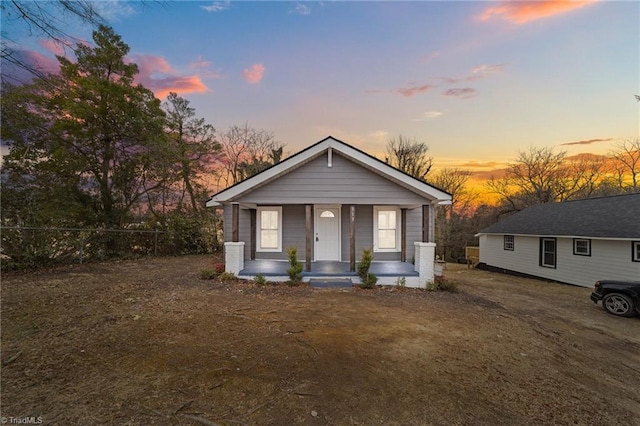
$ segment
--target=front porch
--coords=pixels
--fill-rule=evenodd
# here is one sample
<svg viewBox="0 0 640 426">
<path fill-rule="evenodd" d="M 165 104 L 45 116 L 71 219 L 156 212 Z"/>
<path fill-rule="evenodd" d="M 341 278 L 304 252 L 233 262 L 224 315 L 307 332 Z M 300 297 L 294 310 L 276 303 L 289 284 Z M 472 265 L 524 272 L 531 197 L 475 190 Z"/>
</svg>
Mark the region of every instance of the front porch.
<svg viewBox="0 0 640 426">
<path fill-rule="evenodd" d="M 378 277 L 378 285 L 396 285 L 400 279 L 404 278 L 406 286 L 424 288 L 428 282 L 432 282 L 438 272 L 435 263 L 435 243 L 429 243 L 415 242 L 415 264 L 401 261 L 374 261 L 371 265 L 370 272 Z M 279 260 L 256 259 L 252 260 L 244 258 L 244 242 L 226 242 L 225 247 L 225 260 L 226 270 L 235 274 L 242 279 L 253 279 L 261 273 L 268 281 L 285 281 L 289 279 L 287 271 L 290 266 L 289 261 Z M 355 262 L 331 261 L 305 261 L 306 268 L 302 273 L 303 281 L 307 282 L 313 278 L 343 278 L 351 280 L 355 284 L 360 283 Z"/>
<path fill-rule="evenodd" d="M 239 272 L 239 276 L 255 276 L 259 274 L 269 277 L 287 276 L 287 270 L 290 266 L 289 262 L 277 260 L 248 260 L 244 262 L 244 268 Z M 311 270 L 302 272 L 303 277 L 357 277 L 357 272 L 350 271 L 350 262 L 328 261 L 311 262 Z M 373 262 L 369 271 L 379 277 L 415 277 L 419 276 L 413 264 L 405 262 Z"/>
</svg>

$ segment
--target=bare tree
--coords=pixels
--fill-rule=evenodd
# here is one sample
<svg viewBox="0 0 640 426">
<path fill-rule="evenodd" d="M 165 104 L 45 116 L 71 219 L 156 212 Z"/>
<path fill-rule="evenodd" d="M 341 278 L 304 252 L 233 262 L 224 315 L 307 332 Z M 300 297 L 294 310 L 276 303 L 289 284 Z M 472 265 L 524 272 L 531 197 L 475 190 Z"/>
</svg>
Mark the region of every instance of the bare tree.
<svg viewBox="0 0 640 426">
<path fill-rule="evenodd" d="M 468 182 L 471 175 L 470 171 L 454 168 L 446 168 L 438 171 L 429 181 L 435 185 L 451 194 L 452 198 L 451 205 L 438 206 L 436 213 L 436 242 L 439 255 L 446 260 L 464 256 L 464 247 L 473 241 L 474 232 L 470 228 L 470 218 L 473 213 L 473 206 L 477 195 L 468 188 Z"/>
<path fill-rule="evenodd" d="M 281 161 L 283 152 L 284 144 L 276 140 L 273 134 L 265 131 L 251 128 L 245 123 L 244 127 L 233 126 L 226 132 L 219 136 L 223 156 L 221 160 L 222 166 L 219 172 L 219 178 L 222 186 L 229 186 L 241 181 L 263 170 L 268 167 Z"/>
<path fill-rule="evenodd" d="M 397 168 L 418 179 L 425 180 L 433 165 L 433 158 L 428 155 L 429 146 L 425 143 L 400 135 L 396 138 L 391 139 L 387 142 L 386 151 L 385 162 L 392 166 Z"/>
<path fill-rule="evenodd" d="M 622 140 L 617 144 L 616 148 L 610 155 L 615 161 L 613 168 L 618 177 L 618 182 L 621 189 L 631 189 L 631 191 L 636 192 L 640 189 L 640 138 Z"/>
<path fill-rule="evenodd" d="M 477 194 L 470 190 L 467 185 L 471 175 L 471 171 L 455 168 L 445 168 L 438 171 L 430 180 L 432 184 L 449 193 L 452 197 L 452 202 L 451 206 L 462 213 L 472 204 L 477 197 Z"/>
<path fill-rule="evenodd" d="M 501 178 L 491 178 L 487 184 L 490 191 L 498 195 L 504 206 L 504 213 L 519 211 L 532 205 L 550 202 L 589 197 L 596 191 L 605 171 L 603 159 L 591 156 L 580 156 L 568 158 L 565 151 L 555 152 L 553 148 L 545 147 L 539 148 L 531 147 L 529 151 L 519 152 L 518 157 L 514 162 L 508 166 L 505 176 Z"/>
</svg>

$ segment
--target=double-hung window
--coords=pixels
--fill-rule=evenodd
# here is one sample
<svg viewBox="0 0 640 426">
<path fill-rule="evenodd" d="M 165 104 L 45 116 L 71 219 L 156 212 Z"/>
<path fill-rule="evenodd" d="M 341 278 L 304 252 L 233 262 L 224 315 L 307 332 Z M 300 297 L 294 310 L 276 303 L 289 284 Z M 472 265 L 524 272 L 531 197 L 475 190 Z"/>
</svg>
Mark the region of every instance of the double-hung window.
<svg viewBox="0 0 640 426">
<path fill-rule="evenodd" d="M 379 206 L 374 206 L 374 251 L 381 252 L 393 252 L 400 251 L 400 240 L 401 218 L 399 209 L 395 207 Z"/>
<path fill-rule="evenodd" d="M 575 238 L 577 239 L 573 239 L 573 254 L 576 255 L 587 256 L 591 256 L 591 239 L 581 239 Z"/>
<path fill-rule="evenodd" d="M 514 251 L 514 236 L 512 235 L 504 235 L 503 248 L 504 250 L 513 251 Z"/>
<path fill-rule="evenodd" d="M 258 207 L 256 218 L 257 244 L 256 251 L 265 252 L 282 252 L 282 207 Z"/>
<path fill-rule="evenodd" d="M 635 262 L 640 262 L 640 241 L 633 241 L 632 244 L 632 261 Z"/>
<path fill-rule="evenodd" d="M 556 260 L 557 256 L 556 239 L 554 238 L 540 238 L 540 266 L 545 267 L 552 268 L 556 268 Z"/>
</svg>

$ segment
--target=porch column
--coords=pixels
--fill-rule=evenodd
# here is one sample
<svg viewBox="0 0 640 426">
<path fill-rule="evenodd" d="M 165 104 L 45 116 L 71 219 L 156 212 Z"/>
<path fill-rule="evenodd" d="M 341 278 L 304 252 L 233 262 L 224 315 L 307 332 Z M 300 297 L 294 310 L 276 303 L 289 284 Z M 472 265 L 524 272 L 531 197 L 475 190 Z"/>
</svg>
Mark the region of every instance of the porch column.
<svg viewBox="0 0 640 426">
<path fill-rule="evenodd" d="M 429 204 L 429 238 L 428 242 L 433 243 L 435 243 L 435 216 L 436 218 L 435 209 L 435 205 L 433 204 Z"/>
<path fill-rule="evenodd" d="M 239 240 L 239 204 L 237 203 L 233 203 L 232 206 L 232 242 L 238 242 Z"/>
<path fill-rule="evenodd" d="M 225 242 L 224 246 L 225 256 L 225 271 L 238 275 L 240 271 L 244 269 L 244 242 Z"/>
<path fill-rule="evenodd" d="M 422 205 L 422 242 L 434 242 L 434 234 L 435 220 L 433 210 L 434 209 L 432 204 Z"/>
<path fill-rule="evenodd" d="M 415 242 L 416 259 L 415 266 L 416 270 L 419 274 L 419 287 L 426 287 L 427 284 L 434 282 L 435 268 L 435 250 L 436 244 L 428 242 Z"/>
<path fill-rule="evenodd" d="M 356 231 L 355 227 L 356 207 L 355 205 L 350 205 L 349 220 L 349 235 L 350 257 L 350 272 L 356 272 L 356 249 L 355 236 Z"/>
<path fill-rule="evenodd" d="M 422 208 L 422 242 L 428 242 L 429 240 L 429 206 L 427 205 L 423 205 Z M 417 262 L 417 252 L 416 254 L 416 264 Z"/>
<path fill-rule="evenodd" d="M 312 228 L 312 205 L 306 205 L 305 208 L 305 268 L 306 272 L 311 272 L 312 242 L 313 235 Z"/>
<path fill-rule="evenodd" d="M 256 247 L 257 245 L 256 238 L 257 232 L 256 234 L 257 221 L 256 219 L 257 213 L 256 209 L 251 209 L 250 212 L 250 259 L 255 261 L 256 257 Z"/>
<path fill-rule="evenodd" d="M 407 213 L 407 209 L 402 207 L 401 212 L 401 262 L 406 262 L 407 252 L 407 225 L 406 221 Z"/>
</svg>

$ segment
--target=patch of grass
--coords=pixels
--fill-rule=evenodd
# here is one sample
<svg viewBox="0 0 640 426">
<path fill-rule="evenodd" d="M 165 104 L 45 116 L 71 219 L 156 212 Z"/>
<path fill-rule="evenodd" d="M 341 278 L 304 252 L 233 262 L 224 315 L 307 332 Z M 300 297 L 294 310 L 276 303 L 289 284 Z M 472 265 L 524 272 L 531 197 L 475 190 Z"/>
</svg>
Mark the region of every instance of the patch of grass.
<svg viewBox="0 0 640 426">
<path fill-rule="evenodd" d="M 399 277 L 396 281 L 396 288 L 403 290 L 406 288 L 406 277 Z"/>
<path fill-rule="evenodd" d="M 222 281 L 232 281 L 237 279 L 237 278 L 234 273 L 230 272 L 224 272 L 221 274 L 219 274 L 219 279 Z"/>
<path fill-rule="evenodd" d="M 218 276 L 218 274 L 215 270 L 211 269 L 202 269 L 200 272 L 200 278 L 205 280 L 209 280 L 214 279 Z"/>
<path fill-rule="evenodd" d="M 442 276 L 436 276 L 433 282 L 427 283 L 426 289 L 429 291 L 442 291 L 454 293 L 459 293 L 458 282 L 454 280 L 449 280 Z"/>
</svg>

